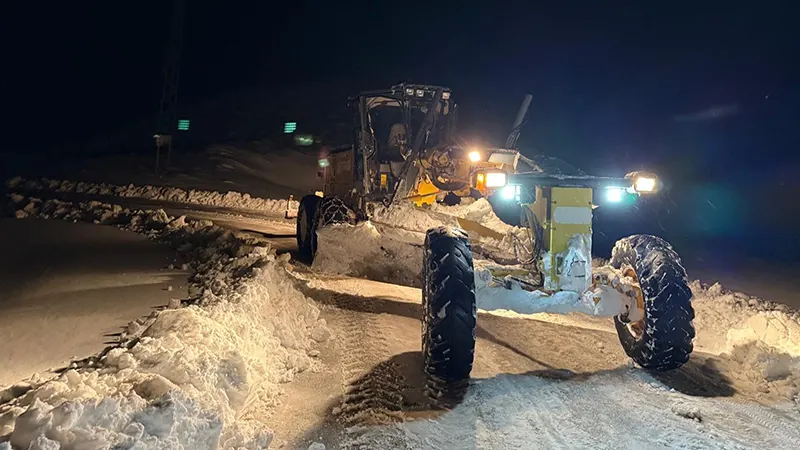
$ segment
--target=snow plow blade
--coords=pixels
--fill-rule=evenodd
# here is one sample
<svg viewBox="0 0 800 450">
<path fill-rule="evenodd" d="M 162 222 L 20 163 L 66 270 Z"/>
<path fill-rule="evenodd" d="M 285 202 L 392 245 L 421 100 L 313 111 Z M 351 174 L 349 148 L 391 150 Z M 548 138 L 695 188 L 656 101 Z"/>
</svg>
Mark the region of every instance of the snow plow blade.
<svg viewBox="0 0 800 450">
<path fill-rule="evenodd" d="M 467 219 L 461 218 L 457 218 L 458 227 L 470 233 L 475 233 L 482 237 L 486 237 L 502 241 L 502 239 L 506 236 L 502 233 L 498 232 L 476 222 Z"/>
</svg>

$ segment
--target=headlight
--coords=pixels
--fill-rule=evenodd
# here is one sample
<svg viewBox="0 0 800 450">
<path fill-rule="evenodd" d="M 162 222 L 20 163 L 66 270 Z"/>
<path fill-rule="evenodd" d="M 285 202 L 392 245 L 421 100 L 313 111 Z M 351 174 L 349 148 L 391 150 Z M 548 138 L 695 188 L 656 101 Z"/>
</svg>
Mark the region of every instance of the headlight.
<svg viewBox="0 0 800 450">
<path fill-rule="evenodd" d="M 481 160 L 481 156 L 480 152 L 476 151 L 471 151 L 468 155 L 469 158 L 472 163 L 477 162 Z"/>
<path fill-rule="evenodd" d="M 634 188 L 637 192 L 642 193 L 650 193 L 655 191 L 657 184 L 657 179 L 653 177 L 643 176 L 638 176 L 634 181 Z"/>
<path fill-rule="evenodd" d="M 414 89 L 412 88 L 406 88 L 405 91 L 406 95 L 413 96 L 414 94 Z"/>
<path fill-rule="evenodd" d="M 419 97 L 423 97 L 425 92 L 424 91 L 423 89 L 417 89 L 416 92 L 416 96 Z"/>
<path fill-rule="evenodd" d="M 512 200 L 519 201 L 521 193 L 521 185 L 507 185 L 501 189 L 500 193 L 503 200 Z"/>
<path fill-rule="evenodd" d="M 443 91 L 441 99 L 446 100 L 450 98 L 450 92 L 444 92 Z"/>
<path fill-rule="evenodd" d="M 507 178 L 505 172 L 487 172 L 486 175 L 486 188 L 496 188 L 500 187 L 505 186 L 507 182 Z"/>
<path fill-rule="evenodd" d="M 625 195 L 625 189 L 616 187 L 612 187 L 606 189 L 605 197 L 608 202 L 613 203 L 618 203 L 622 201 Z"/>
</svg>

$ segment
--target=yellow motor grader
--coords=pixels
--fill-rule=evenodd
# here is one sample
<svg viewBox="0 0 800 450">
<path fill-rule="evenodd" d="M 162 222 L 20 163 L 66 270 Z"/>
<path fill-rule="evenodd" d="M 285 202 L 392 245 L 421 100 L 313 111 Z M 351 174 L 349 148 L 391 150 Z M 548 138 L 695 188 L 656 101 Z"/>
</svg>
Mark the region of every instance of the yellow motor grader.
<svg viewBox="0 0 800 450">
<path fill-rule="evenodd" d="M 516 262 L 474 260 L 469 235 L 490 234 L 494 231 L 459 220 L 458 227 L 437 227 L 425 232 L 422 265 L 422 345 L 425 369 L 434 388 L 463 384 L 471 372 L 475 346 L 477 310 L 505 309 L 525 313 L 582 313 L 613 318 L 624 351 L 642 367 L 654 370 L 671 370 L 685 364 L 692 350 L 694 338 L 692 296 L 680 258 L 668 243 L 656 236 L 636 235 L 620 240 L 614 248 L 609 266 L 593 268 L 591 251 L 593 210 L 600 204 L 656 193 L 662 184 L 653 173 L 633 172 L 619 178 L 589 176 L 579 171 L 565 172 L 547 164 L 525 158 L 514 150 L 486 150 L 484 155 L 452 143 L 456 111 L 448 88 L 405 84 L 383 91 L 365 92 L 350 100 L 355 110 L 354 144 L 333 150 L 320 160 L 325 169 L 325 197 L 310 195 L 302 198 L 297 218 L 297 238 L 300 254 L 311 260 L 317 248 L 316 230 L 328 224 L 368 220 L 375 203 L 390 205 L 396 201 L 412 201 L 420 205 L 437 200 L 447 203 L 447 198 L 490 196 L 499 193 L 519 206 L 520 225 L 526 236 L 519 241 Z M 506 146 L 513 149 L 530 99 L 526 97 Z"/>
</svg>

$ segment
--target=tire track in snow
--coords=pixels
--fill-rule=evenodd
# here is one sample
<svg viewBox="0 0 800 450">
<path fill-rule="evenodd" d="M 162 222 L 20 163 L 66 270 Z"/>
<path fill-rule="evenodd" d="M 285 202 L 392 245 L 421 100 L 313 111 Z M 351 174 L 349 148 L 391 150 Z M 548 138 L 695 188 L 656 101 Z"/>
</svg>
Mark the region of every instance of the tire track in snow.
<svg viewBox="0 0 800 450">
<path fill-rule="evenodd" d="M 332 304 L 338 307 L 342 318 L 340 336 L 343 376 L 343 392 L 340 405 L 332 410 L 338 421 L 345 429 L 345 435 L 341 448 L 348 448 L 353 440 L 359 433 L 359 426 L 396 423 L 403 420 L 403 412 L 404 398 L 402 393 L 405 380 L 396 364 L 386 360 L 391 356 L 386 350 L 388 346 L 385 329 L 386 325 L 381 319 L 371 299 L 336 293 L 332 295 Z"/>
</svg>

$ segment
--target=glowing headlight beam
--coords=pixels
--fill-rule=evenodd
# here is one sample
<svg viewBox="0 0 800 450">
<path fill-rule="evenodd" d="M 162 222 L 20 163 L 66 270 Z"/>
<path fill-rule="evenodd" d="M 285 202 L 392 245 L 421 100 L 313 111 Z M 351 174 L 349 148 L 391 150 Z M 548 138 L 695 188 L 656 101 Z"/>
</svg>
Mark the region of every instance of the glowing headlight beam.
<svg viewBox="0 0 800 450">
<path fill-rule="evenodd" d="M 521 194 L 521 185 L 507 185 L 500 190 L 501 198 L 504 200 L 510 200 L 519 201 Z"/>
<path fill-rule="evenodd" d="M 468 157 L 472 163 L 477 162 L 481 160 L 481 156 L 480 152 L 476 151 L 471 151 L 468 155 Z"/>
<path fill-rule="evenodd" d="M 655 178 L 651 177 L 640 176 L 635 179 L 634 184 L 634 188 L 637 192 L 641 192 L 646 193 L 653 192 L 656 188 L 657 181 Z"/>
<path fill-rule="evenodd" d="M 612 187 L 607 189 L 605 195 L 607 201 L 613 203 L 618 203 L 622 201 L 625 193 L 625 189 L 617 188 Z"/>
<path fill-rule="evenodd" d="M 491 188 L 498 188 L 506 185 L 507 181 L 506 173 L 502 172 L 487 172 L 486 175 L 486 187 Z"/>
</svg>

